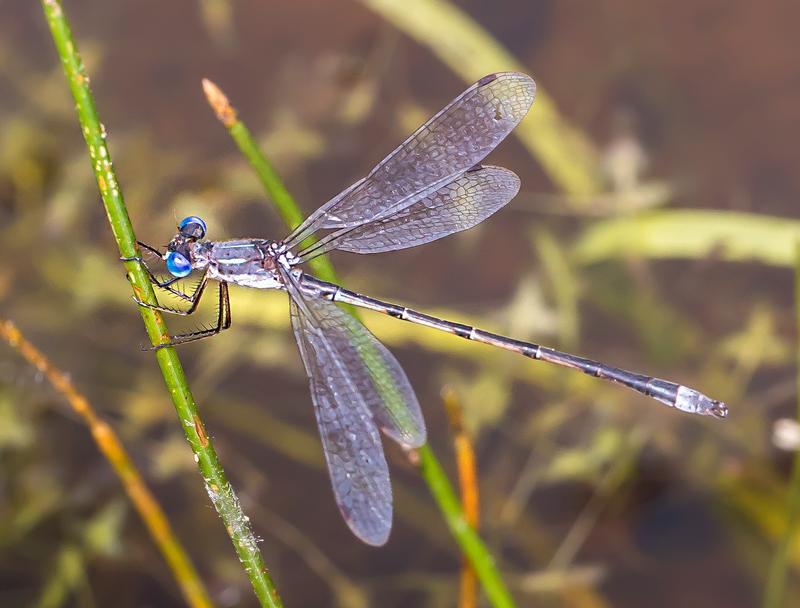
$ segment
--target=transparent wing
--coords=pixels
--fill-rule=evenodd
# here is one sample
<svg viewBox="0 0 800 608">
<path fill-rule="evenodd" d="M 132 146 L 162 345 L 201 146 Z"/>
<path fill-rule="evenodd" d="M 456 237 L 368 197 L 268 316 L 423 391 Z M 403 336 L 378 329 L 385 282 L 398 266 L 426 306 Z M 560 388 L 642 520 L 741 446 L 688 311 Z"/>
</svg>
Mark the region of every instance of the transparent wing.
<svg viewBox="0 0 800 608">
<path fill-rule="evenodd" d="M 320 228 L 335 229 L 350 227 L 381 218 L 409 206 L 421 198 L 449 183 L 478 163 L 502 141 L 528 112 L 535 95 L 535 83 L 529 76 L 520 73 L 509 72 L 489 75 L 478 81 L 422 126 L 379 164 L 364 178 L 318 209 L 283 242 L 292 247 Z"/>
<path fill-rule="evenodd" d="M 293 300 L 290 305 L 292 324 L 309 380 L 317 421 L 337 505 L 344 519 L 355 535 L 367 544 L 378 546 L 385 544 L 391 530 L 392 518 L 392 496 L 388 469 L 377 430 L 357 389 L 337 361 L 338 356 L 310 324 Z"/>
<path fill-rule="evenodd" d="M 378 427 L 399 444 L 410 447 L 419 447 L 427 441 L 424 420 L 416 396 L 404 371 L 391 352 L 356 319 L 332 302 L 299 287 L 293 278 L 289 277 L 287 288 L 292 296 L 306 313 L 307 323 L 314 331 L 310 332 L 313 340 L 337 356 L 334 361 L 327 360 L 328 367 L 335 362 L 347 381 L 355 387 Z"/>
<path fill-rule="evenodd" d="M 519 192 L 520 180 L 514 173 L 506 169 L 492 166 L 479 166 L 399 212 L 382 219 L 332 233 L 299 254 L 299 263 L 333 250 L 341 250 L 364 254 L 397 250 L 421 245 L 473 227 L 483 221 L 508 203 Z"/>
<path fill-rule="evenodd" d="M 404 373 L 395 359 L 361 324 L 330 301 L 303 293 L 293 281 L 287 279 L 287 288 L 290 294 L 292 326 L 308 376 L 324 450 L 337 504 L 350 529 L 367 544 L 383 545 L 391 532 L 392 498 L 388 470 L 377 430 L 380 426 L 394 441 L 413 446 L 423 445 L 425 438 L 425 428 L 417 400 Z"/>
</svg>

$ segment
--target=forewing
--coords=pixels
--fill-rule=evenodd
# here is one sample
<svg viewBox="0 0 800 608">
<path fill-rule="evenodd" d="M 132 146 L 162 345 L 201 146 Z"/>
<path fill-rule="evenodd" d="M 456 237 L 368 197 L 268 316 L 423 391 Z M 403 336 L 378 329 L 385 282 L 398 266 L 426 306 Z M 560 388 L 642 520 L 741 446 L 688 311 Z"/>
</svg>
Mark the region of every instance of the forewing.
<svg viewBox="0 0 800 608">
<path fill-rule="evenodd" d="M 395 359 L 361 324 L 330 301 L 303 292 L 289 282 L 292 324 L 309 380 L 325 454 L 338 506 L 345 520 L 356 535 L 369 544 L 378 545 L 385 543 L 391 527 L 391 488 L 386 464 L 376 425 L 380 427 L 393 439 L 407 445 L 418 446 L 425 442 L 425 429 L 418 403 L 404 373 Z"/>
<path fill-rule="evenodd" d="M 482 166 L 470 171 L 398 213 L 376 221 L 340 231 L 323 240 L 320 244 L 310 247 L 307 252 L 300 252 L 299 257 L 303 261 L 332 250 L 341 250 L 364 254 L 397 250 L 421 245 L 473 227 L 483 221 L 508 203 L 519 192 L 520 180 L 514 173 L 506 169 L 492 166 Z"/>
<path fill-rule="evenodd" d="M 535 83 L 529 76 L 520 73 L 506 72 L 487 76 L 478 81 L 422 126 L 372 170 L 368 176 L 318 209 L 285 241 L 292 246 L 319 228 L 336 229 L 354 226 L 395 213 L 447 184 L 478 163 L 504 139 L 526 114 L 535 96 Z"/>
</svg>

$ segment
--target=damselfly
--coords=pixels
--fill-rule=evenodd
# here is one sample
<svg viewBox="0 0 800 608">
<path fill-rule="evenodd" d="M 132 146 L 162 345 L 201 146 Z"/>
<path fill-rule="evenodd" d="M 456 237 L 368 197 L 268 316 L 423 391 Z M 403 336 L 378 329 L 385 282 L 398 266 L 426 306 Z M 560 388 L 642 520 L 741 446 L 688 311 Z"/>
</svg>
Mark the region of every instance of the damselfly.
<svg viewBox="0 0 800 608">
<path fill-rule="evenodd" d="M 283 240 L 248 239 L 224 241 L 205 240 L 206 224 L 196 215 L 183 219 L 164 253 L 140 242 L 141 246 L 163 259 L 171 277 L 162 282 L 139 257 L 156 285 L 188 303 L 184 310 L 137 301 L 140 305 L 185 316 L 194 313 L 210 279 L 218 282 L 219 317 L 215 327 L 175 336 L 157 349 L 213 336 L 231 325 L 228 283 L 263 289 L 278 289 L 288 292 L 291 323 L 307 374 L 326 460 L 339 510 L 355 535 L 370 545 L 386 543 L 392 523 L 392 496 L 389 475 L 378 429 L 403 446 L 418 447 L 426 441 L 425 425 L 415 393 L 397 360 L 361 323 L 334 303 L 339 302 L 377 311 L 404 320 L 573 369 L 620 384 L 683 411 L 722 418 L 728 413 L 724 404 L 684 386 L 417 312 L 408 308 L 362 295 L 306 274 L 299 266 L 315 257 L 334 250 L 371 254 L 417 246 L 477 225 L 509 202 L 519 192 L 519 177 L 505 168 L 479 164 L 527 114 L 537 90 L 530 76 L 511 72 L 484 76 L 422 126 L 367 175 L 318 209 Z M 174 288 L 173 283 L 195 271 L 202 275 L 191 295 Z M 303 241 L 322 230 L 327 232 L 313 244 L 301 248 Z"/>
</svg>

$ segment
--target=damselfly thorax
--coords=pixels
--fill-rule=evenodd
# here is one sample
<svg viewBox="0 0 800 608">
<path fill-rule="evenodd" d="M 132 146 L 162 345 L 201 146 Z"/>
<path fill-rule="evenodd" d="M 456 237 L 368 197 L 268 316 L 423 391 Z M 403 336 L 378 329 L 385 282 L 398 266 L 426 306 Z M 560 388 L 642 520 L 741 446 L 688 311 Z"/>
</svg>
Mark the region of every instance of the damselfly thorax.
<svg viewBox="0 0 800 608">
<path fill-rule="evenodd" d="M 243 239 L 223 241 L 198 241 L 191 244 L 188 248 L 189 259 L 194 269 L 207 269 L 209 279 L 231 283 L 243 286 L 264 289 L 279 289 L 284 286 L 277 268 L 281 265 L 289 269 L 289 260 L 284 247 L 275 241 L 263 239 Z"/>
</svg>

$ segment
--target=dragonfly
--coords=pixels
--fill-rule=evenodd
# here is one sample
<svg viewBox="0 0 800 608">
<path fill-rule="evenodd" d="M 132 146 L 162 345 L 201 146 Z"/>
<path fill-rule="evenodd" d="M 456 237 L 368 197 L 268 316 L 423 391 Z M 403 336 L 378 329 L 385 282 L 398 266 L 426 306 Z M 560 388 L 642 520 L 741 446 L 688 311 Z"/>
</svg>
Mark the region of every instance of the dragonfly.
<svg viewBox="0 0 800 608">
<path fill-rule="evenodd" d="M 229 283 L 259 289 L 278 289 L 288 294 L 291 325 L 307 375 L 329 475 L 338 509 L 354 534 L 368 545 L 381 546 L 388 540 L 392 523 L 392 490 L 379 430 L 406 448 L 421 447 L 426 441 L 426 427 L 417 397 L 403 369 L 388 349 L 353 316 L 336 303 L 359 307 L 581 372 L 622 385 L 681 411 L 720 418 L 727 416 L 727 405 L 686 386 L 425 314 L 407 307 L 360 294 L 307 273 L 301 265 L 332 250 L 368 254 L 415 247 L 476 226 L 511 201 L 519 191 L 521 181 L 512 171 L 481 162 L 522 120 L 534 101 L 536 86 L 532 78 L 519 72 L 489 74 L 472 85 L 412 134 L 364 177 L 317 209 L 282 241 L 256 238 L 216 241 L 206 239 L 207 225 L 198 215 L 183 218 L 165 252 L 140 242 L 139 246 L 163 260 L 170 275 L 161 280 L 140 256 L 128 259 L 141 262 L 154 284 L 185 302 L 179 307 L 136 301 L 140 306 L 180 315 L 194 314 L 210 280 L 217 283 L 218 317 L 215 326 L 173 336 L 153 349 L 178 345 L 219 334 L 231 325 Z M 174 283 L 196 271 L 201 276 L 190 294 L 176 288 Z"/>
</svg>

